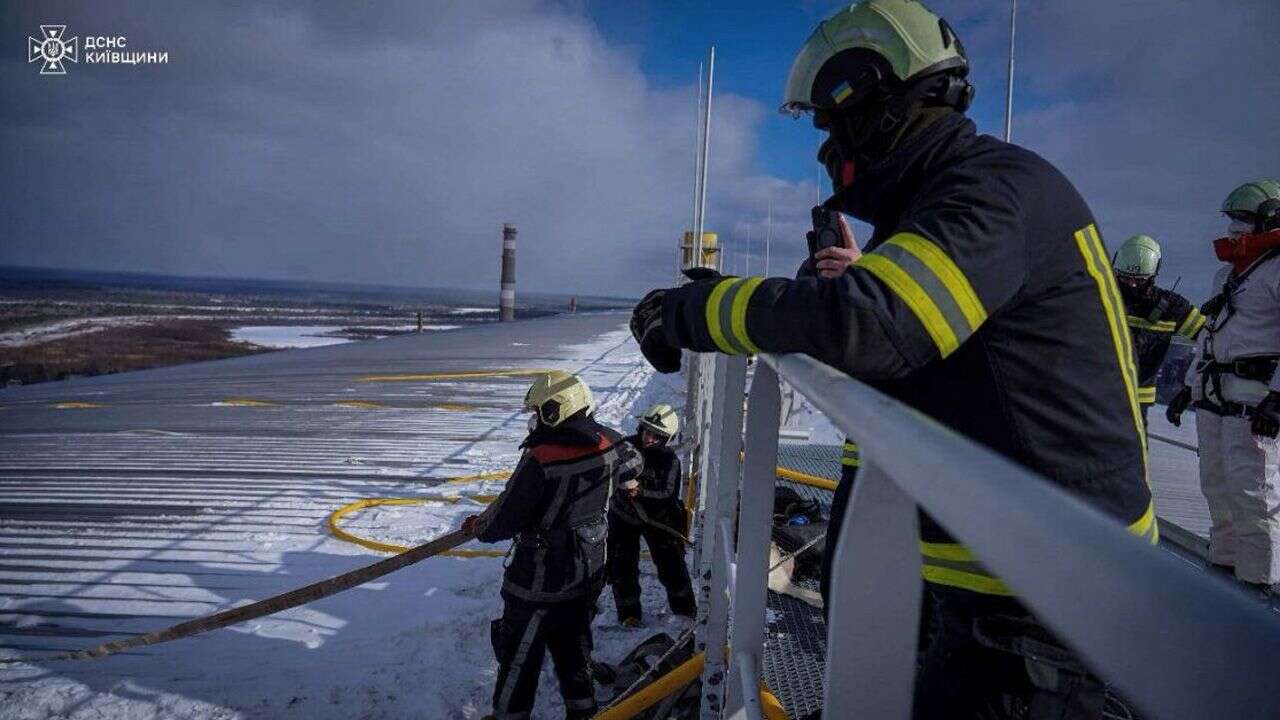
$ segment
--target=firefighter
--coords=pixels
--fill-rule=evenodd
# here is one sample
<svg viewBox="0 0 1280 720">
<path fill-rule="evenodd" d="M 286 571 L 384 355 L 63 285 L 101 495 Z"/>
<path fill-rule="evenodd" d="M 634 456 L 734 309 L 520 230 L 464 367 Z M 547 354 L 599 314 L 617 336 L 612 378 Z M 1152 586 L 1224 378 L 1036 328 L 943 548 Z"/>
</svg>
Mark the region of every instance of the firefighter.
<svg viewBox="0 0 1280 720">
<path fill-rule="evenodd" d="M 501 591 L 504 602 L 503 616 L 492 624 L 491 640 L 499 668 L 493 698 L 494 718 L 530 718 L 545 652 L 551 653 L 568 719 L 591 718 L 597 709 L 589 667 L 592 644 L 591 625 L 595 603 L 604 582 L 607 505 L 615 485 L 623 491 L 637 486 L 642 457 L 616 433 L 597 423 L 591 414 L 595 406 L 590 389 L 580 378 L 555 370 L 537 378 L 526 394 L 525 407 L 532 412 L 529 434 L 521 444 L 523 455 L 501 495 L 482 513 L 468 517 L 463 526 L 484 543 L 513 539 Z"/>
<path fill-rule="evenodd" d="M 1205 318 L 1195 306 L 1176 292 L 1158 287 L 1156 281 L 1161 262 L 1161 248 L 1157 241 L 1146 235 L 1134 235 L 1119 248 L 1112 261 L 1116 279 L 1126 308 L 1127 322 L 1136 354 L 1138 370 L 1138 398 L 1145 422 L 1148 408 L 1156 402 L 1156 379 L 1175 332 L 1193 341 L 1205 323 Z"/>
<path fill-rule="evenodd" d="M 635 491 L 611 502 L 609 515 L 608 574 L 620 623 L 629 627 L 639 627 L 642 617 L 639 578 L 640 541 L 642 537 L 648 548 L 660 581 L 666 590 L 669 607 L 674 614 L 692 618 L 697 611 L 690 577 L 684 559 L 686 524 L 685 506 L 680 499 L 681 463 L 668 444 L 679 428 L 675 410 L 667 404 L 655 404 L 640 416 L 636 434 L 626 439 L 643 455 L 644 467 Z"/>
<path fill-rule="evenodd" d="M 1208 320 L 1197 347 L 1197 359 L 1188 370 L 1187 385 L 1169 405 L 1167 418 L 1177 426 L 1182 412 L 1195 401 L 1201 484 L 1211 516 L 1209 560 L 1212 568 L 1232 576 L 1266 600 L 1280 579 L 1280 450 L 1277 439 L 1280 414 L 1280 276 L 1280 181 L 1262 180 L 1241 185 L 1227 197 L 1221 209 L 1229 221 L 1227 236 L 1214 241 L 1216 256 L 1225 263 L 1214 277 L 1214 295 L 1202 308 Z"/>
<path fill-rule="evenodd" d="M 819 152 L 836 192 L 824 205 L 870 223 L 875 230 L 851 270 L 833 278 L 708 278 L 647 294 L 633 312 L 632 329 L 649 361 L 660 371 L 678 371 L 681 348 L 729 354 L 802 352 L 856 377 L 1038 473 L 1126 526 L 1139 542 L 1157 542 L 1154 508 L 1148 484 L 1145 431 L 1137 396 L 1137 371 L 1121 298 L 1094 216 L 1072 184 L 1052 165 L 1030 151 L 978 133 L 964 113 L 973 96 L 964 49 L 947 22 L 914 0 L 871 0 L 842 9 L 819 26 L 792 65 L 783 111 L 813 114 L 814 124 L 828 135 Z M 1058 641 L 974 555 L 926 515 L 921 516 L 922 573 L 930 595 L 930 641 L 921 658 L 916 682 L 915 717 L 976 717 L 992 709 L 1035 708 L 1054 717 L 1101 718 L 1105 687 L 1065 647 L 1046 654 L 1026 650 Z"/>
<path fill-rule="evenodd" d="M 823 601 L 824 617 L 827 611 L 830 588 L 831 571 L 843 516 L 861 463 L 859 445 L 851 438 L 845 438 L 842 444 L 840 463 L 840 478 L 833 496 L 828 523 L 827 535 L 823 545 L 819 591 Z M 861 255 L 853 230 L 843 215 L 837 214 L 839 241 L 837 245 L 820 249 L 817 253 L 803 262 L 796 277 L 810 277 L 835 278 L 849 271 Z"/>
</svg>

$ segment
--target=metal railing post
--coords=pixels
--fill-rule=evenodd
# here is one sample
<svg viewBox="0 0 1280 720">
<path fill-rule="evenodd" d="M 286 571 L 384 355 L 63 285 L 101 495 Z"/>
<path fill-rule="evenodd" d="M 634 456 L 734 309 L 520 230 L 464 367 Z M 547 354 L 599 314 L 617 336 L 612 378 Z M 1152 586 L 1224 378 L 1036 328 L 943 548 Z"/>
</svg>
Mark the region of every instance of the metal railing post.
<svg viewBox="0 0 1280 720">
<path fill-rule="evenodd" d="M 732 601 L 731 644 L 734 661 L 728 668 L 726 717 L 759 720 L 763 712 L 758 693 L 759 669 L 764 664 L 762 655 L 767 597 L 769 554 L 777 460 L 780 407 L 780 390 L 775 370 L 760 362 L 755 370 L 748 402 L 742 478 L 740 486 L 737 543 L 737 565 L 730 596 Z"/>
<path fill-rule="evenodd" d="M 721 401 L 717 399 L 716 388 L 723 385 L 725 367 L 716 355 L 697 353 L 692 355 L 691 367 L 696 367 L 696 373 L 700 379 L 697 394 L 697 405 L 694 410 L 695 426 L 694 449 L 691 455 L 691 465 L 690 482 L 695 484 L 692 488 L 693 509 L 689 533 L 690 538 L 701 538 L 704 517 L 715 496 L 708 494 L 709 477 L 716 458 L 715 444 L 717 435 L 713 427 L 715 410 Z M 698 542 L 693 545 L 692 568 L 702 567 L 704 543 Z"/>
<path fill-rule="evenodd" d="M 1280 625 L 1272 614 L 1224 581 L 1198 571 L 1127 530 L 1123 523 L 1042 476 L 830 367 L 802 355 L 760 355 L 843 432 L 856 438 L 870 463 L 859 477 L 837 556 L 828 651 L 828 717 L 900 717 L 909 703 L 909 687 L 900 678 L 915 626 L 902 625 L 915 615 L 920 582 L 903 569 L 919 565 L 906 559 L 916 529 L 907 507 L 914 502 L 946 529 L 1091 668 L 1148 716 L 1176 720 L 1212 717 L 1280 717 L 1280 700 L 1268 683 L 1258 681 L 1256 669 L 1270 667 L 1280 655 Z M 883 633 L 860 625 L 882 621 L 874 599 L 886 605 L 907 605 L 883 622 L 898 625 Z"/>
<path fill-rule="evenodd" d="M 704 480 L 708 508 L 703 518 L 699 574 L 697 579 L 699 594 L 699 625 L 695 649 L 705 654 L 702 684 L 701 717 L 705 720 L 719 720 L 724 701 L 725 676 L 725 649 L 728 639 L 729 584 L 734 568 L 729 559 L 734 549 L 727 545 L 733 541 L 732 532 L 726 532 L 725 523 L 731 531 L 737 512 L 738 490 L 746 366 L 746 358 L 716 355 L 715 403 L 708 417 L 712 430 L 711 462 Z"/>
<path fill-rule="evenodd" d="M 834 560 L 828 612 L 828 648 L 840 648 L 839 661 L 826 663 L 826 717 L 910 718 L 919 622 L 921 587 L 916 504 L 874 463 L 875 457 L 865 455 L 841 527 Z"/>
</svg>

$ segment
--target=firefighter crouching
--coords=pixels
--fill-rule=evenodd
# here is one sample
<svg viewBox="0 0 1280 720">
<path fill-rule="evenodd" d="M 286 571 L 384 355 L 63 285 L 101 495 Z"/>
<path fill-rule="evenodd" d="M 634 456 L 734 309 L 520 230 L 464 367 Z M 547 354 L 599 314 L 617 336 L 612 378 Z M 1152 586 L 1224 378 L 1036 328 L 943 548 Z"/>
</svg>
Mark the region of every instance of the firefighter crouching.
<svg viewBox="0 0 1280 720">
<path fill-rule="evenodd" d="M 557 371 L 538 377 L 525 397 L 525 407 L 533 412 L 529 435 L 521 444 L 524 453 L 501 495 L 481 514 L 468 517 L 463 525 L 484 543 L 514 539 L 502 585 L 503 617 L 492 624 L 491 639 L 499 666 L 493 698 L 493 716 L 499 720 L 530 718 L 545 652 L 551 653 L 568 720 L 593 717 L 597 709 L 589 667 L 592 644 L 591 626 L 595 602 L 604 584 L 607 505 L 615 485 L 624 491 L 636 485 L 643 458 L 615 432 L 597 423 L 591 415 L 595 405 L 589 387 L 575 376 Z"/>
<path fill-rule="evenodd" d="M 666 590 L 671 612 L 690 618 L 697 613 L 690 577 L 684 560 L 687 517 L 684 505 L 680 499 L 681 465 L 677 455 L 666 445 L 678 431 L 678 420 L 675 410 L 666 404 L 655 404 L 640 417 L 636 434 L 626 440 L 639 449 L 644 459 L 644 468 L 635 489 L 613 499 L 609 511 L 608 574 L 620 623 L 629 627 L 639 627 L 642 617 L 639 577 L 640 542 L 642 538 L 648 547 L 660 581 Z"/>
<path fill-rule="evenodd" d="M 1263 180 L 1244 184 L 1229 194 L 1221 209 L 1230 222 L 1227 236 L 1214 241 L 1216 256 L 1225 263 L 1214 278 L 1214 296 L 1201 308 L 1208 319 L 1198 344 L 1196 361 L 1188 368 L 1187 385 L 1169 405 L 1167 418 L 1177 426 L 1182 412 L 1195 401 L 1201 485 L 1211 515 L 1209 559 L 1215 569 L 1238 580 L 1263 600 L 1268 599 L 1280 577 L 1280 468 L 1280 371 L 1276 370 L 1280 356 L 1280 181 Z"/>
<path fill-rule="evenodd" d="M 1113 265 L 1119 289 L 1125 304 L 1127 320 L 1138 364 L 1138 398 L 1145 422 L 1148 408 L 1156 402 L 1157 376 L 1175 333 L 1194 341 L 1205 323 L 1205 318 L 1191 302 L 1174 291 L 1156 286 L 1156 280 L 1161 263 L 1161 248 L 1157 241 L 1146 235 L 1135 235 L 1127 240 L 1115 254 Z"/>
<path fill-rule="evenodd" d="M 812 113 L 815 126 L 829 134 L 819 153 L 836 191 L 824 204 L 875 226 L 861 257 L 836 278 L 711 278 L 649 293 L 636 307 L 631 327 L 647 357 L 660 372 L 678 370 L 681 349 L 737 354 L 802 352 L 865 381 L 973 440 L 1033 470 L 1126 526 L 1139 542 L 1156 543 L 1157 531 L 1147 472 L 1145 432 L 1137 397 L 1137 370 L 1120 295 L 1093 213 L 1070 182 L 1051 164 L 1028 150 L 979 134 L 964 113 L 972 96 L 964 48 L 947 23 L 913 0 L 871 0 L 841 10 L 820 25 L 795 58 L 783 110 Z M 1024 717 L 1101 718 L 1105 686 L 1014 597 L 1013 590 L 937 523 L 921 514 L 921 570 L 930 595 L 930 637 L 917 669 L 914 708 L 916 718 Z"/>
</svg>

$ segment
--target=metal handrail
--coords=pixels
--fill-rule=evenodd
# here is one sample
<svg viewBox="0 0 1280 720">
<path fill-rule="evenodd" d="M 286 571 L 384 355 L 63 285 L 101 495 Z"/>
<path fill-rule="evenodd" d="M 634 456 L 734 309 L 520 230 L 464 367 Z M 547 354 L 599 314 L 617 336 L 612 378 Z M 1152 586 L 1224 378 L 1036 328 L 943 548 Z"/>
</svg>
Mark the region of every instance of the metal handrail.
<svg viewBox="0 0 1280 720">
<path fill-rule="evenodd" d="M 779 376 L 859 444 L 863 465 L 840 531 L 830 595 L 825 717 L 910 717 L 920 594 L 917 506 L 921 507 L 969 548 L 1102 677 L 1148 715 L 1163 718 L 1276 717 L 1280 699 L 1256 674 L 1280 658 L 1280 622 L 1225 582 L 1206 575 L 1128 533 L 1122 525 L 1043 478 L 858 381 L 803 355 L 763 355 L 756 367 L 748 400 L 744 444 L 740 397 L 745 375 L 744 360 L 719 356 L 709 382 L 716 398 L 707 417 L 711 426 L 706 498 L 700 583 L 707 607 L 701 645 L 729 639 L 733 651 L 729 663 L 710 652 L 703 677 L 703 717 L 761 717 L 758 705 L 751 702 L 761 660 L 770 517 L 760 509 L 772 501 L 777 449 Z M 736 539 L 720 520 L 737 517 Z M 745 451 L 739 466 L 737 448 Z"/>
<path fill-rule="evenodd" d="M 1176 447 L 1194 452 L 1198 455 L 1200 450 L 1197 445 L 1193 445 L 1176 439 L 1167 437 L 1154 433 L 1148 432 L 1148 438 Z"/>
<path fill-rule="evenodd" d="M 797 355 L 762 355 L 763 359 L 859 445 L 864 466 L 842 526 L 833 579 L 828 649 L 827 711 L 833 716 L 908 717 L 909 708 L 869 704 L 886 700 L 885 693 L 848 689 L 867 681 L 866 668 L 883 660 L 873 649 L 852 641 L 844 632 L 854 622 L 876 622 L 884 612 L 857 597 L 859 591 L 886 605 L 895 599 L 878 593 L 882 587 L 902 586 L 900 578 L 856 572 L 863 568 L 884 573 L 901 572 L 881 562 L 887 550 L 878 543 L 851 543 L 859 522 L 901 513 L 901 499 L 924 509 L 969 548 L 1098 673 L 1148 713 L 1160 718 L 1275 717 L 1280 704 L 1274 690 L 1257 681 L 1256 668 L 1271 666 L 1280 655 L 1280 622 L 1225 582 L 1197 572 L 1171 556 L 1134 538 L 1122 525 L 1034 473 L 952 431 L 936 421 L 811 358 Z M 911 617 L 899 629 L 914 644 L 917 618 Z"/>
</svg>

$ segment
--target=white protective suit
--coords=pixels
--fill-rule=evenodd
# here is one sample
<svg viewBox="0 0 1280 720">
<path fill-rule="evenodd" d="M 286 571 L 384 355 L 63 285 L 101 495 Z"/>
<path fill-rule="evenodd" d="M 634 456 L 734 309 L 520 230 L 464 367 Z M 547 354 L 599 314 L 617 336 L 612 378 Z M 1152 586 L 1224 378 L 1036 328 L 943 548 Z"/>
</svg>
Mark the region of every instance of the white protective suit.
<svg viewBox="0 0 1280 720">
<path fill-rule="evenodd" d="M 1237 578 L 1246 582 L 1272 584 L 1280 582 L 1280 440 L 1253 436 L 1249 418 L 1222 416 L 1201 407 L 1196 410 L 1201 485 L 1211 514 L 1210 561 L 1234 567 Z M 1248 357 L 1280 355 L 1280 253 L 1262 258 L 1232 296 L 1233 312 L 1226 308 L 1207 322 L 1198 342 L 1196 362 L 1192 363 L 1186 379 L 1195 400 L 1202 400 L 1207 389 L 1211 402 L 1227 401 L 1255 407 L 1270 390 L 1280 391 L 1280 370 L 1273 374 L 1268 383 L 1225 373 L 1221 375 L 1221 398 L 1216 397 L 1212 383 L 1205 384 L 1202 369 L 1205 361 L 1229 362 Z M 1214 294 L 1220 292 L 1232 269 L 1226 264 L 1215 275 Z"/>
</svg>

